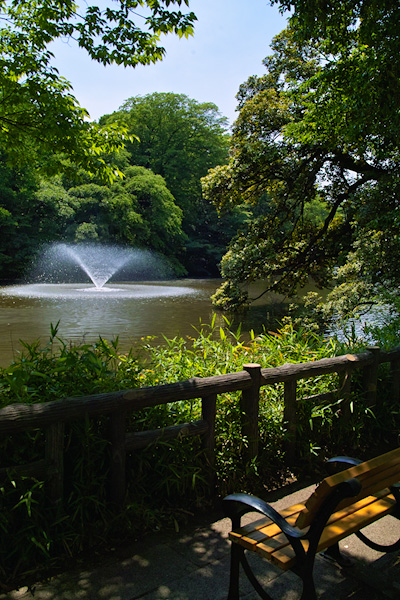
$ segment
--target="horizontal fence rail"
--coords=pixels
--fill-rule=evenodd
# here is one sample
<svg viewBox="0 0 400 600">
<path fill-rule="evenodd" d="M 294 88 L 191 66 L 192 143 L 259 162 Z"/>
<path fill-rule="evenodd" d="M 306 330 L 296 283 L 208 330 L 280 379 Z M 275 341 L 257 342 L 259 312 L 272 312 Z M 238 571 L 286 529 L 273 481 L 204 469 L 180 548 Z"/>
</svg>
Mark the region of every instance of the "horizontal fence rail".
<svg viewBox="0 0 400 600">
<path fill-rule="evenodd" d="M 0 410 L 0 434 L 9 435 L 34 429 L 45 429 L 45 455 L 43 459 L 26 465 L 5 465 L 0 468 L 0 475 L 31 476 L 46 479 L 50 497 L 55 501 L 61 501 L 63 496 L 65 423 L 102 415 L 109 415 L 110 422 L 109 433 L 111 469 L 110 482 L 111 500 L 118 507 L 123 507 L 126 488 L 126 458 L 127 452 L 141 449 L 158 442 L 186 436 L 200 436 L 207 460 L 210 489 L 213 488 L 215 456 L 215 425 L 218 395 L 231 392 L 241 391 L 240 405 L 242 416 L 242 434 L 248 439 L 247 458 L 252 459 L 257 455 L 259 439 L 258 420 L 261 387 L 283 383 L 284 417 L 288 433 L 286 452 L 289 461 L 295 456 L 297 446 L 296 433 L 298 420 L 297 380 L 335 373 L 339 376 L 339 389 L 309 397 L 316 402 L 328 402 L 340 396 L 343 400 L 342 412 L 345 419 L 349 412 L 352 373 L 357 369 L 362 371 L 362 392 L 370 408 L 380 403 L 377 393 L 378 365 L 384 363 L 391 363 L 391 390 L 393 403 L 400 399 L 400 347 L 389 351 L 382 351 L 375 346 L 360 354 L 351 354 L 299 364 L 288 363 L 275 368 L 262 368 L 257 364 L 247 364 L 240 372 L 201 378 L 196 377 L 185 381 L 162 385 L 79 397 L 66 398 L 56 401 L 29 405 L 16 403 Z M 201 420 L 149 431 L 127 432 L 127 416 L 129 412 L 165 404 L 196 399 L 201 399 Z"/>
</svg>

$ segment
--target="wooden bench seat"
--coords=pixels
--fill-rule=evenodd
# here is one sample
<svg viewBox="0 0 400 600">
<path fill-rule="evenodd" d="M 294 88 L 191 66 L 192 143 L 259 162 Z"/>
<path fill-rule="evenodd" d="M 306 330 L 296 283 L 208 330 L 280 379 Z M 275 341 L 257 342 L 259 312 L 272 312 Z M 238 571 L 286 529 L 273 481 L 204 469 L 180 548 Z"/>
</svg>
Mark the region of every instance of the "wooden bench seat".
<svg viewBox="0 0 400 600">
<path fill-rule="evenodd" d="M 232 542 L 231 557 L 231 576 L 228 600 L 238 600 L 239 562 L 243 567 L 246 574 L 261 598 L 271 598 L 257 581 L 247 561 L 244 551 L 253 551 L 285 570 L 291 569 L 303 579 L 303 600 L 316 599 L 313 577 L 313 566 L 316 553 L 326 551 L 340 562 L 339 541 L 354 533 L 364 542 L 375 549 L 387 552 L 400 549 L 400 540 L 389 546 L 378 545 L 368 539 L 360 530 L 386 515 L 391 514 L 400 518 L 400 501 L 398 484 L 400 480 L 400 448 L 365 462 L 345 457 L 337 457 L 328 462 L 352 466 L 324 479 L 316 488 L 304 504 L 296 504 L 278 512 L 272 507 L 258 498 L 245 494 L 233 494 L 224 499 L 225 511 L 232 521 L 232 530 L 228 536 Z M 244 514 L 255 511 L 265 515 L 244 526 L 240 526 L 240 519 Z"/>
</svg>

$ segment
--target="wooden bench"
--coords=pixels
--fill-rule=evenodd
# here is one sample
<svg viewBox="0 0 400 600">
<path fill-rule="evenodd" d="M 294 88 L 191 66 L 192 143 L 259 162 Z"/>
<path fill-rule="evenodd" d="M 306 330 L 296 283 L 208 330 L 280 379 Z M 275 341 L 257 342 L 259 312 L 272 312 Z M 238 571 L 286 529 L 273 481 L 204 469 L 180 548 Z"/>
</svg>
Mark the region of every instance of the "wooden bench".
<svg viewBox="0 0 400 600">
<path fill-rule="evenodd" d="M 386 515 L 390 514 L 400 519 L 400 448 L 364 462 L 346 457 L 336 457 L 327 462 L 348 468 L 324 479 L 304 504 L 297 504 L 278 512 L 264 501 L 248 494 L 231 494 L 223 500 L 225 513 L 232 521 L 232 530 L 229 536 L 231 542 L 231 570 L 228 600 L 239 600 L 239 565 L 241 564 L 248 578 L 261 598 L 268 600 L 272 599 L 254 576 L 245 554 L 245 550 L 255 552 L 285 570 L 291 570 L 301 577 L 303 584 L 302 600 L 312 600 L 317 599 L 313 577 L 313 569 L 316 553 L 323 551 L 340 564 L 346 560 L 340 554 L 338 542 L 353 533 L 374 550 L 390 552 L 400 549 L 400 539 L 394 544 L 383 546 L 368 539 L 360 530 Z M 264 517 L 241 527 L 241 516 L 251 512 L 261 513 Z"/>
</svg>

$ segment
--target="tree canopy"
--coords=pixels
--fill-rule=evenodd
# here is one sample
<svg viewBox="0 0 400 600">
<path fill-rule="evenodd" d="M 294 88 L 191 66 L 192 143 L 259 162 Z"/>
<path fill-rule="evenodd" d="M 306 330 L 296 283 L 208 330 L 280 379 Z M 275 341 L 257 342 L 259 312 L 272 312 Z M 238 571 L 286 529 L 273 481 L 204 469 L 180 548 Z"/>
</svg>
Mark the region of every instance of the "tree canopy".
<svg viewBox="0 0 400 600">
<path fill-rule="evenodd" d="M 177 205 L 163 178 L 142 167 L 124 167 L 124 178 L 107 185 L 83 172 L 79 183 L 70 181 L 65 177 L 39 178 L 33 169 L 16 170 L 0 162 L 0 227 L 2 233 L 0 247 L 0 273 L 2 278 L 12 278 L 23 275 L 35 257 L 46 244 L 56 241 L 73 242 L 101 242 L 151 250 L 164 255 L 175 273 L 180 275 L 186 273 L 176 256 L 181 253 L 185 238 L 182 229 L 182 211 Z"/>
<path fill-rule="evenodd" d="M 229 139 L 227 134 L 228 120 L 220 114 L 216 105 L 208 102 L 201 103 L 182 94 L 156 92 L 142 96 L 134 96 L 125 101 L 119 110 L 100 119 L 100 124 L 122 123 L 130 134 L 136 134 L 139 140 L 132 143 L 126 142 L 129 164 L 143 166 L 164 177 L 179 206 L 183 209 L 192 208 L 185 215 L 185 222 L 191 222 L 195 216 L 193 212 L 193 205 L 201 201 L 202 192 L 200 179 L 210 168 L 227 160 Z"/>
<path fill-rule="evenodd" d="M 292 9 L 291 26 L 275 38 L 272 45 L 273 54 L 265 60 L 266 76 L 251 78 L 241 86 L 238 96 L 240 113 L 233 130 L 230 164 L 211 172 L 204 180 L 205 195 L 220 205 L 245 202 L 254 210 L 262 202 L 265 209 L 250 218 L 245 229 L 233 241 L 222 262 L 222 273 L 228 280 L 215 299 L 221 307 L 231 307 L 247 301 L 246 292 L 241 284 L 261 279 L 265 281 L 266 288 L 293 295 L 311 276 L 320 287 L 326 287 L 336 275 L 342 285 L 342 297 L 348 294 L 348 307 L 371 300 L 399 282 L 398 262 L 399 256 L 398 218 L 399 214 L 399 109 L 396 100 L 399 96 L 400 73 L 398 24 L 400 9 L 395 3 L 367 1 L 330 4 L 327 11 L 325 2 L 280 2 L 282 7 Z"/>
<path fill-rule="evenodd" d="M 124 104 L 127 109 L 102 117 L 100 126 L 120 128 L 121 120 L 128 133 L 136 131 L 142 136 L 140 142 L 130 143 L 127 138 L 122 149 L 108 158 L 124 176 L 109 183 L 65 157 L 63 173 L 50 177 L 46 174 L 38 175 L 33 165 L 8 165 L 3 160 L 3 181 L 14 181 L 15 191 L 9 195 L 7 185 L 0 192 L 1 220 L 7 234 L 0 250 L 0 260 L 3 264 L 3 278 L 19 276 L 27 257 L 35 254 L 42 244 L 58 240 L 74 242 L 95 241 L 121 244 L 153 250 L 166 255 L 176 275 L 218 275 L 218 264 L 242 216 L 237 209 L 219 219 L 215 206 L 203 199 L 200 180 L 210 167 L 228 159 L 228 137 L 226 131 L 226 121 L 213 103 L 200 103 L 183 95 L 155 93 L 144 97 L 132 98 Z M 30 192 L 26 199 L 17 191 L 29 188 Z M 22 244 L 21 252 L 15 252 L 16 244 Z"/>
<path fill-rule="evenodd" d="M 188 0 L 118 0 L 103 8 L 97 3 L 78 6 L 73 0 L 0 0 L 1 25 L 0 30 L 0 145 L 14 164 L 35 158 L 42 170 L 53 171 L 60 167 L 64 155 L 88 170 L 101 173 L 111 179 L 115 174 L 115 169 L 104 160 L 104 155 L 123 147 L 125 131 L 112 126 L 101 127 L 88 121 L 89 116 L 73 95 L 69 82 L 60 75 L 52 63 L 53 55 L 50 49 L 50 43 L 59 38 L 72 40 L 85 50 L 93 60 L 105 65 L 114 63 L 134 67 L 138 64 L 148 64 L 161 59 L 165 52 L 160 41 L 162 35 L 172 33 L 182 36 L 191 35 L 196 17 L 192 12 L 182 13 L 180 7 L 188 4 Z"/>
<path fill-rule="evenodd" d="M 201 177 L 205 176 L 210 168 L 227 161 L 229 141 L 227 119 L 221 115 L 216 105 L 209 102 L 199 102 L 183 94 L 157 92 L 147 95 L 130 97 L 119 110 L 100 119 L 100 125 L 121 123 L 130 134 L 136 133 L 140 141 L 126 142 L 127 158 L 129 164 L 143 166 L 163 177 L 177 204 L 183 211 L 182 228 L 187 235 L 185 256 L 180 257 L 192 272 L 217 274 L 217 265 L 225 249 L 231 233 L 229 218 L 219 219 L 214 205 L 202 198 Z"/>
</svg>

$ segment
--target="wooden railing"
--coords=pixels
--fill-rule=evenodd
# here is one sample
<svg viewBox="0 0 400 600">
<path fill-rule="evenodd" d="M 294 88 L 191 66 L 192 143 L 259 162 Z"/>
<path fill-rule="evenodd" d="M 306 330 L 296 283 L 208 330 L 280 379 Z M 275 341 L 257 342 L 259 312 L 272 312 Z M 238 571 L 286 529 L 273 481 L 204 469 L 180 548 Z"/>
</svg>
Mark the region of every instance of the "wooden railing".
<svg viewBox="0 0 400 600">
<path fill-rule="evenodd" d="M 102 415 L 110 415 L 109 439 L 111 450 L 110 486 L 113 503 L 119 507 L 123 505 L 126 487 L 125 461 L 127 452 L 145 447 L 160 440 L 167 440 L 182 436 L 200 435 L 207 460 L 210 486 L 212 486 L 215 460 L 215 427 L 217 396 L 224 393 L 241 391 L 242 434 L 248 439 L 247 458 L 252 459 L 257 455 L 259 440 L 258 418 L 261 387 L 284 383 L 284 418 L 288 431 L 286 450 L 288 461 L 295 455 L 297 444 L 296 436 L 298 421 L 297 381 L 336 372 L 339 376 L 339 389 L 311 397 L 317 403 L 342 398 L 342 414 L 345 419 L 350 410 L 351 377 L 355 370 L 362 370 L 362 392 L 369 407 L 379 404 L 380 397 L 377 393 L 378 367 L 382 362 L 391 363 L 391 392 L 393 403 L 400 399 L 400 348 L 385 352 L 374 346 L 361 354 L 347 355 L 298 364 L 286 364 L 273 368 L 262 368 L 257 364 L 246 364 L 241 372 L 202 378 L 195 378 L 171 384 L 79 397 L 29 405 L 21 404 L 10 405 L 0 410 L 0 434 L 8 435 L 33 429 L 45 429 L 45 456 L 41 460 L 21 466 L 4 465 L 0 469 L 0 476 L 12 471 L 13 476 L 24 475 L 46 479 L 50 496 L 55 502 L 63 498 L 64 429 L 67 422 Z M 126 424 L 128 412 L 173 402 L 201 398 L 201 420 L 156 430 L 128 433 Z"/>
</svg>

